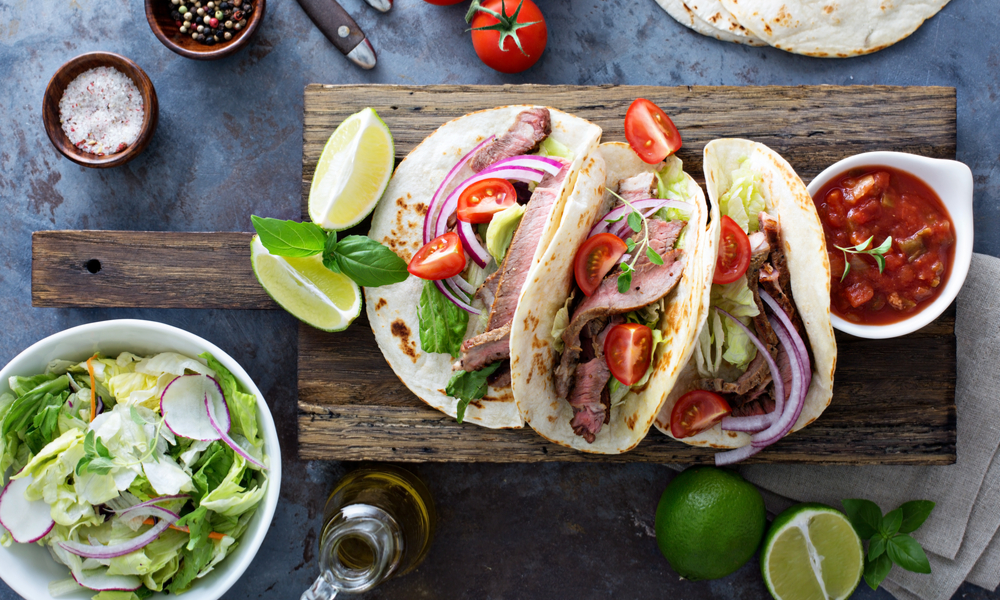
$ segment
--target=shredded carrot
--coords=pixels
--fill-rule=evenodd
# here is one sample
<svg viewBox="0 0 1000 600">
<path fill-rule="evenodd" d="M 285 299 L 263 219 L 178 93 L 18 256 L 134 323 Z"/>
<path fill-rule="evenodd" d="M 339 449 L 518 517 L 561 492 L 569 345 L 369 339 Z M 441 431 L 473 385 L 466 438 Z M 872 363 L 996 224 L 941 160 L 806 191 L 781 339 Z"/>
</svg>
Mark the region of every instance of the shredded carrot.
<svg viewBox="0 0 1000 600">
<path fill-rule="evenodd" d="M 86 361 L 89 374 L 91 387 L 91 408 L 90 421 L 92 422 L 96 417 L 96 399 L 97 395 L 95 381 L 95 376 L 92 362 L 97 356 L 97 353 Z"/>
<path fill-rule="evenodd" d="M 215 532 L 210 532 L 207 536 L 211 539 L 221 540 L 225 537 L 224 534 L 219 533 Z M 189 528 L 187 527 L 179 527 L 174 525 L 170 525 L 169 528 L 186 533 L 190 533 Z M 144 524 L 147 525 L 155 525 L 155 521 L 152 517 L 145 519 Z"/>
</svg>

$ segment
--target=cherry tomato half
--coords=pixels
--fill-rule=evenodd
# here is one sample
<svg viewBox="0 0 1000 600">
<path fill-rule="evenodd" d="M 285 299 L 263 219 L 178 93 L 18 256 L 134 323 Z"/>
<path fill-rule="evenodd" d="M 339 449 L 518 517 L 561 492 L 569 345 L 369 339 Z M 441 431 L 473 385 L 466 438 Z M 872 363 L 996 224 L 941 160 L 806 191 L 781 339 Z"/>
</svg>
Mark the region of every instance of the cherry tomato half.
<svg viewBox="0 0 1000 600">
<path fill-rule="evenodd" d="M 616 235 L 605 232 L 590 237 L 579 247 L 574 260 L 574 271 L 577 284 L 586 296 L 591 296 L 600 285 L 603 279 L 627 249 L 626 243 Z"/>
<path fill-rule="evenodd" d="M 746 273 L 751 259 L 751 250 L 748 236 L 734 220 L 727 216 L 722 216 L 719 248 L 713 280 L 715 284 L 727 284 L 737 280 Z"/>
<path fill-rule="evenodd" d="M 670 420 L 671 433 L 676 438 L 681 439 L 692 436 L 712 427 L 733 411 L 727 402 L 721 395 L 705 390 L 694 390 L 683 395 L 673 407 Z"/>
<path fill-rule="evenodd" d="M 480 60 L 492 69 L 509 74 L 518 73 L 527 69 L 536 63 L 543 53 L 547 42 L 547 27 L 544 17 L 536 4 L 531 0 L 484 0 L 471 22 L 473 47 Z M 500 25 L 498 29 L 483 29 Z"/>
<path fill-rule="evenodd" d="M 652 333 L 649 327 L 635 323 L 627 323 L 614 326 L 608 333 L 605 340 L 604 349 L 605 357 L 609 368 L 613 376 L 625 385 L 633 385 L 643 378 L 650 364 L 652 356 Z"/>
<path fill-rule="evenodd" d="M 627 112 L 624 123 L 625 135 L 630 146 L 639 156 L 643 161 L 649 164 L 657 164 L 681 147 L 682 139 L 677 129 L 668 116 L 656 105 L 650 101 L 639 97 L 632 103 Z"/>
<path fill-rule="evenodd" d="M 488 223 L 492 220 L 494 214 L 514 205 L 517 200 L 517 192 L 511 183 L 504 179 L 493 178 L 476 182 L 463 191 L 458 200 L 457 209 L 457 218 L 462 221 L 475 224 Z"/>
<path fill-rule="evenodd" d="M 436 280 L 445 279 L 459 274 L 465 269 L 466 259 L 461 240 L 458 234 L 454 232 L 448 232 L 434 239 L 417 251 L 409 263 L 408 271 L 418 277 L 428 280 Z"/>
</svg>

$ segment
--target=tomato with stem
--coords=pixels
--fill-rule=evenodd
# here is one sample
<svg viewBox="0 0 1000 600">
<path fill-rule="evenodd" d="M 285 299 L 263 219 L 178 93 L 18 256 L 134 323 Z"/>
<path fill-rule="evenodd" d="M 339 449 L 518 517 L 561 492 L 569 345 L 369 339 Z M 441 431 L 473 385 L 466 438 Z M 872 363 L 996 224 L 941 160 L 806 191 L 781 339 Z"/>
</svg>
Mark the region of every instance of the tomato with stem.
<svg viewBox="0 0 1000 600">
<path fill-rule="evenodd" d="M 649 367 L 652 357 L 652 333 L 649 327 L 636 323 L 627 323 L 614 326 L 607 334 L 604 346 L 605 359 L 612 374 L 622 384 L 630 386 L 639 382 L 644 376 Z"/>
<path fill-rule="evenodd" d="M 626 243 L 616 235 L 604 232 L 590 237 L 579 247 L 574 260 L 574 272 L 577 285 L 586 296 L 591 296 L 600 285 L 603 279 L 627 250 Z"/>
<path fill-rule="evenodd" d="M 547 27 L 544 17 L 536 4 L 531 0 L 474 0 L 465 19 L 471 24 L 473 48 L 483 63 L 495 70 L 509 74 L 518 73 L 529 68 L 539 60 L 545 49 L 547 41 Z"/>
<path fill-rule="evenodd" d="M 681 439 L 693 436 L 712 427 L 733 411 L 726 400 L 720 395 L 710 391 L 701 389 L 691 391 L 680 397 L 671 412 L 670 424 L 671 434 L 676 438 Z"/>
<path fill-rule="evenodd" d="M 446 279 L 459 274 L 465 269 L 466 259 L 460 236 L 452 231 L 439 236 L 419 249 L 410 261 L 408 267 L 409 273 L 426 280 L 437 280 Z"/>
<path fill-rule="evenodd" d="M 682 139 L 676 127 L 664 111 L 651 101 L 643 98 L 637 98 L 630 106 L 626 114 L 624 125 L 626 139 L 631 147 L 643 161 L 649 164 L 657 164 L 680 148 L 682 144 Z"/>
<path fill-rule="evenodd" d="M 499 178 L 492 178 L 479 181 L 471 185 L 460 194 L 457 204 L 457 218 L 462 221 L 475 224 L 489 223 L 495 214 L 516 204 L 517 198 L 517 192 L 509 181 Z"/>
<path fill-rule="evenodd" d="M 752 253 L 748 236 L 734 220 L 727 216 L 722 216 L 719 247 L 716 263 L 716 267 L 713 277 L 713 283 L 720 284 L 726 284 L 731 283 L 744 276 L 749 266 Z"/>
</svg>

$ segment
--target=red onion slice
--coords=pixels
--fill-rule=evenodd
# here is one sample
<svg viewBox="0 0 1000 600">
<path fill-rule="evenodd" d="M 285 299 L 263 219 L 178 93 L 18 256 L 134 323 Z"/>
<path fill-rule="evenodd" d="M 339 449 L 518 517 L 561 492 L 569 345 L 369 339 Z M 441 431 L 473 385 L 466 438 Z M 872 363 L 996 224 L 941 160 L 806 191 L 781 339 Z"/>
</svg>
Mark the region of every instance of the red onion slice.
<svg viewBox="0 0 1000 600">
<path fill-rule="evenodd" d="M 141 513 L 159 517 L 159 521 L 145 532 L 125 542 L 108 546 L 85 544 L 73 541 L 57 542 L 58 546 L 68 552 L 86 558 L 103 559 L 109 559 L 125 555 L 142 548 L 158 538 L 170 525 L 176 522 L 179 518 L 176 514 L 159 507 L 148 506 L 134 510 L 131 516 L 137 516 Z"/>
<path fill-rule="evenodd" d="M 460 276 L 454 276 L 456 277 L 449 278 L 442 280 L 454 294 L 460 298 L 469 296 L 462 289 L 455 280 L 460 278 Z"/>
<path fill-rule="evenodd" d="M 454 284 L 459 289 L 471 297 L 476 292 L 476 288 L 472 284 L 467 281 L 460 275 L 457 275 L 453 277 L 448 279 L 448 281 Z"/>
<path fill-rule="evenodd" d="M 693 208 L 691 204 L 685 202 L 674 200 L 666 200 L 650 198 L 630 202 L 631 206 L 637 210 L 654 209 L 653 213 L 662 208 L 675 208 L 683 211 L 689 214 Z M 624 223 L 627 228 L 627 218 L 614 223 L 608 223 L 608 220 L 613 220 L 623 216 L 633 209 L 626 205 L 622 205 L 608 212 L 591 230 L 588 237 L 601 233 L 615 227 L 620 227 L 619 223 Z"/>
<path fill-rule="evenodd" d="M 233 451 L 243 457 L 246 461 L 262 470 L 268 469 L 264 464 L 254 458 L 234 441 L 228 434 L 228 425 L 225 431 L 215 418 L 212 403 L 206 395 L 205 400 L 205 408 L 208 414 L 209 420 L 212 426 L 218 433 L 222 441 L 231 447 Z"/>
<path fill-rule="evenodd" d="M 496 178 L 526 182 L 538 182 L 544 177 L 541 172 L 523 167 L 502 167 L 498 169 L 487 169 L 467 179 L 458 185 L 448 196 L 442 205 L 440 213 L 437 217 L 434 232 L 432 239 L 444 234 L 448 229 L 448 221 L 451 215 L 456 212 L 458 199 L 463 191 L 476 182 Z"/>
<path fill-rule="evenodd" d="M 462 167 L 483 147 L 494 140 L 495 136 L 490 136 L 461 158 L 457 164 L 450 170 L 435 192 L 428 206 L 427 214 L 425 216 L 423 231 L 423 244 L 428 243 L 437 236 L 433 235 L 434 227 L 436 223 L 439 201 L 443 201 L 445 197 L 444 192 Z"/>
<path fill-rule="evenodd" d="M 721 308 L 714 307 L 715 310 L 731 319 L 743 332 L 747 334 L 751 341 L 763 356 L 769 367 L 775 388 L 776 403 L 783 402 L 784 394 L 784 385 L 778 368 L 767 348 L 753 332 L 745 325 L 735 317 Z M 776 413 L 781 409 L 776 405 Z"/>
<path fill-rule="evenodd" d="M 521 155 L 500 160 L 489 166 L 488 170 L 494 169 L 506 166 L 524 167 L 545 172 L 555 176 L 566 163 L 560 159 L 533 155 Z"/>
<path fill-rule="evenodd" d="M 793 324 L 790 318 L 775 300 L 765 290 L 759 290 L 759 294 L 761 298 L 771 311 L 784 326 L 794 345 L 795 353 L 800 361 L 804 377 L 803 394 L 807 391 L 811 383 L 812 371 L 807 347 L 804 341 Z"/>
<path fill-rule="evenodd" d="M 741 461 L 760 452 L 764 448 L 758 448 L 750 444 L 731 450 L 714 454 L 715 466 L 723 466 L 733 464 Z"/>
<path fill-rule="evenodd" d="M 484 268 L 492 260 L 492 256 L 488 252 L 480 243 L 476 236 L 471 223 L 466 222 L 459 220 L 457 223 L 457 230 L 465 248 L 473 260 L 479 267 Z"/>
<path fill-rule="evenodd" d="M 482 312 L 468 303 L 458 298 L 455 293 L 452 292 L 442 280 L 434 280 L 433 282 L 440 292 L 451 302 L 463 310 L 473 315 L 478 315 Z"/>
<path fill-rule="evenodd" d="M 807 387 L 803 385 L 804 379 L 801 359 L 796 355 L 795 347 L 787 330 L 777 319 L 771 318 L 770 320 L 773 330 L 788 353 L 789 363 L 792 375 L 792 383 L 788 401 L 781 412 L 780 418 L 767 429 L 752 436 L 752 444 L 757 447 L 764 447 L 773 443 L 785 436 L 792 428 L 803 408 Z"/>
</svg>

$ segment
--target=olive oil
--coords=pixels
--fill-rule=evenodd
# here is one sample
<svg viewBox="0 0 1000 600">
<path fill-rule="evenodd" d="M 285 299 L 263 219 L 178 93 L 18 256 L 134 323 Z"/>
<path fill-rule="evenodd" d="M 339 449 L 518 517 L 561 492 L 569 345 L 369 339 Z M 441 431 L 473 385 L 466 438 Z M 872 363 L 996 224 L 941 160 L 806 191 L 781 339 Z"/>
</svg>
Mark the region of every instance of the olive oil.
<svg viewBox="0 0 1000 600">
<path fill-rule="evenodd" d="M 436 522 L 436 515 L 430 494 L 423 482 L 406 470 L 391 466 L 364 467 L 348 474 L 337 483 L 326 504 L 320 547 L 320 575 L 312 587 L 302 595 L 302 600 L 331 600 L 339 592 L 365 592 L 390 577 L 402 575 L 414 569 L 424 558 L 429 548 Z"/>
</svg>

